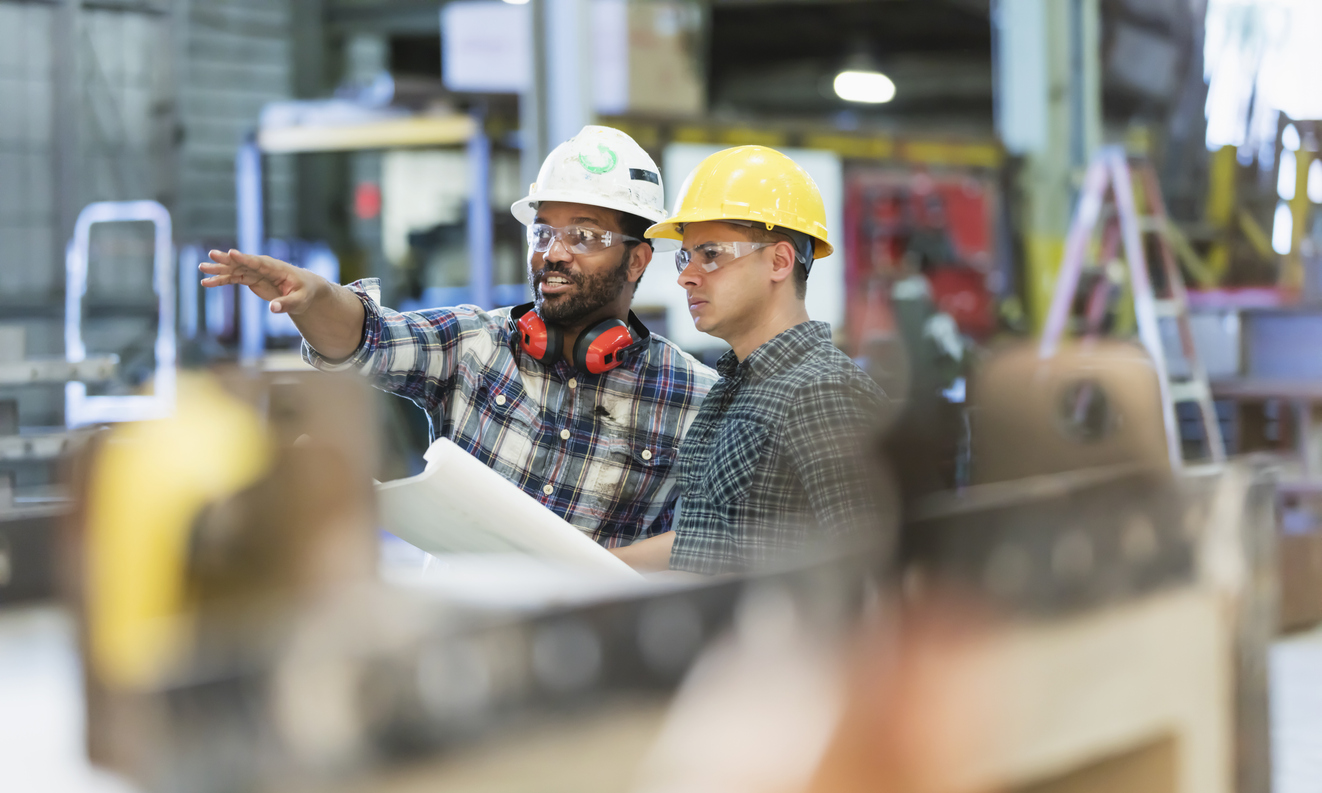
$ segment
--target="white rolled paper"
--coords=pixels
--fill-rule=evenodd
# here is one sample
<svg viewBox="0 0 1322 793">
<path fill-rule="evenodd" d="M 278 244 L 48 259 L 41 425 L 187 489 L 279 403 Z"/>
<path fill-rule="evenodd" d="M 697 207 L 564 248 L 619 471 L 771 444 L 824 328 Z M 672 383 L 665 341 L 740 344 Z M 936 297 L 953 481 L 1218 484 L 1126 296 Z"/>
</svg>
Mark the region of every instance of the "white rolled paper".
<svg viewBox="0 0 1322 793">
<path fill-rule="evenodd" d="M 599 575 L 638 578 L 639 574 L 578 529 L 541 505 L 532 497 L 447 439 L 439 439 L 426 451 L 427 469 L 418 476 L 377 484 L 379 527 L 432 554 L 499 553 L 518 553 L 578 567 Z"/>
</svg>

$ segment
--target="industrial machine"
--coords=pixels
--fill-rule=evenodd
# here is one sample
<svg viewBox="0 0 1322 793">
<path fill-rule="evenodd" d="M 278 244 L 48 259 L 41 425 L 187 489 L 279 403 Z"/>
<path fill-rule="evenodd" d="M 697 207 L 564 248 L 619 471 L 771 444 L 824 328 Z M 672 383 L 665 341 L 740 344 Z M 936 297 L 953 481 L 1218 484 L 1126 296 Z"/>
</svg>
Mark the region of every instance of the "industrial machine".
<svg viewBox="0 0 1322 793">
<path fill-rule="evenodd" d="M 856 551 L 805 566 L 743 578 L 653 581 L 643 587 L 557 585 L 532 602 L 455 596 L 453 588 L 387 584 L 377 574 L 371 499 L 373 440 L 356 418 L 370 410 L 357 384 L 318 373 L 283 375 L 234 372 L 181 379 L 174 418 L 118 428 L 88 456 L 79 484 L 80 606 L 89 674 L 89 738 L 92 755 L 152 791 L 305 790 L 688 790 L 725 781 L 730 789 L 1034 790 L 1265 791 L 1267 787 L 1264 614 L 1270 613 L 1270 474 L 1238 465 L 1193 476 L 1172 472 L 1163 449 L 1137 454 L 1114 427 L 1161 425 L 1155 380 L 1097 376 L 1096 363 L 1066 356 L 1055 361 L 1048 402 L 1070 405 L 1076 368 L 1096 382 L 1081 424 L 995 394 L 996 373 L 972 393 L 983 421 L 1026 426 L 1080 456 L 1060 471 L 1026 471 L 910 504 L 899 557 Z M 554 577 L 517 564 L 509 581 Z"/>
</svg>

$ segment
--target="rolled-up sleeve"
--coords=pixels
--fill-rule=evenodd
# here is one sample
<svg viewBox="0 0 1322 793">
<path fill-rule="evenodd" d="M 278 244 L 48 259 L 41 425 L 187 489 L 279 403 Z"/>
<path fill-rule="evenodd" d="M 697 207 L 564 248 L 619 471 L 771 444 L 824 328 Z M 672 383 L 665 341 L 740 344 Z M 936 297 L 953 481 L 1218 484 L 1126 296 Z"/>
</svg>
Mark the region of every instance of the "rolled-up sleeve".
<svg viewBox="0 0 1322 793">
<path fill-rule="evenodd" d="M 304 341 L 301 352 L 305 361 L 322 371 L 357 371 L 371 379 L 376 387 L 409 399 L 427 411 L 434 411 L 449 392 L 466 344 L 489 346 L 500 342 L 501 319 L 474 306 L 429 309 L 413 312 L 398 312 L 380 306 L 380 288 L 378 279 L 363 279 L 347 286 L 362 301 L 365 311 L 363 334 L 359 346 L 348 358 L 338 361 L 327 359 Z"/>
<path fill-rule="evenodd" d="M 347 286 L 363 304 L 365 312 L 363 334 L 357 349 L 347 358 L 338 361 L 327 358 L 314 349 L 305 339 L 302 343 L 302 356 L 305 362 L 322 371 L 335 372 L 360 370 L 365 368 L 373 353 L 378 349 L 381 336 L 381 316 L 379 279 L 372 278 L 354 282 Z"/>
</svg>

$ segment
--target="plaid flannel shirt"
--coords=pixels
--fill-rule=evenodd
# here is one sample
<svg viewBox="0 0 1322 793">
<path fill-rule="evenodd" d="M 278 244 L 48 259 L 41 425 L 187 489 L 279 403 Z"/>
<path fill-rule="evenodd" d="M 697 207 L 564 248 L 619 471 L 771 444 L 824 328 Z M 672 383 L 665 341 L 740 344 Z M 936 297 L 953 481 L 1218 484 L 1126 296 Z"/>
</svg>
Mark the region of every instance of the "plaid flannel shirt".
<svg viewBox="0 0 1322 793">
<path fill-rule="evenodd" d="M 627 363 L 601 375 L 583 374 L 563 360 L 549 369 L 520 351 L 506 308 L 488 312 L 471 305 L 401 313 L 379 306 L 379 281 L 367 279 L 349 285 L 367 310 L 363 338 L 358 349 L 343 362 L 328 361 L 304 342 L 303 358 L 323 371 L 359 370 L 379 388 L 410 399 L 427 413 L 432 440 L 445 436 L 607 548 L 625 544 L 670 530 L 677 494 L 672 466 L 681 440 L 716 374 L 659 335 L 640 340 L 627 349 Z"/>
<path fill-rule="evenodd" d="M 797 554 L 821 550 L 823 540 L 841 539 L 852 532 L 881 526 L 894 505 L 887 503 L 887 489 L 871 459 L 869 440 L 888 409 L 885 396 L 873 380 L 832 344 L 828 323 L 807 321 L 776 336 L 739 362 L 731 350 L 717 362 L 720 379 L 709 393 L 681 447 L 677 463 L 682 498 L 670 563 L 673 569 L 709 574 L 751 570 L 779 563 Z"/>
</svg>

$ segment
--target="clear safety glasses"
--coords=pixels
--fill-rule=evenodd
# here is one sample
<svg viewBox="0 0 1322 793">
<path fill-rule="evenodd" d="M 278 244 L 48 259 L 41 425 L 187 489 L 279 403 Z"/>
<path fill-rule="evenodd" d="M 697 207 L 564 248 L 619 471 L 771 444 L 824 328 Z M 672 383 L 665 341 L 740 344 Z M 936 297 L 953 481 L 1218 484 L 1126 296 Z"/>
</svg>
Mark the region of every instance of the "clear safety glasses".
<svg viewBox="0 0 1322 793">
<path fill-rule="evenodd" d="M 557 238 L 572 254 L 588 254 L 602 251 L 614 246 L 631 242 L 641 242 L 637 238 L 616 232 L 605 231 L 585 226 L 570 226 L 558 228 L 545 224 L 534 223 L 527 227 L 527 239 L 530 250 L 542 253 L 548 252 Z"/>
<path fill-rule="evenodd" d="M 682 249 L 675 254 L 675 261 L 678 273 L 683 273 L 691 261 L 707 272 L 711 272 L 721 267 L 727 266 L 735 261 L 759 250 L 777 244 L 773 242 L 756 242 L 737 241 L 733 242 L 710 242 L 695 246 L 692 250 Z"/>
</svg>

